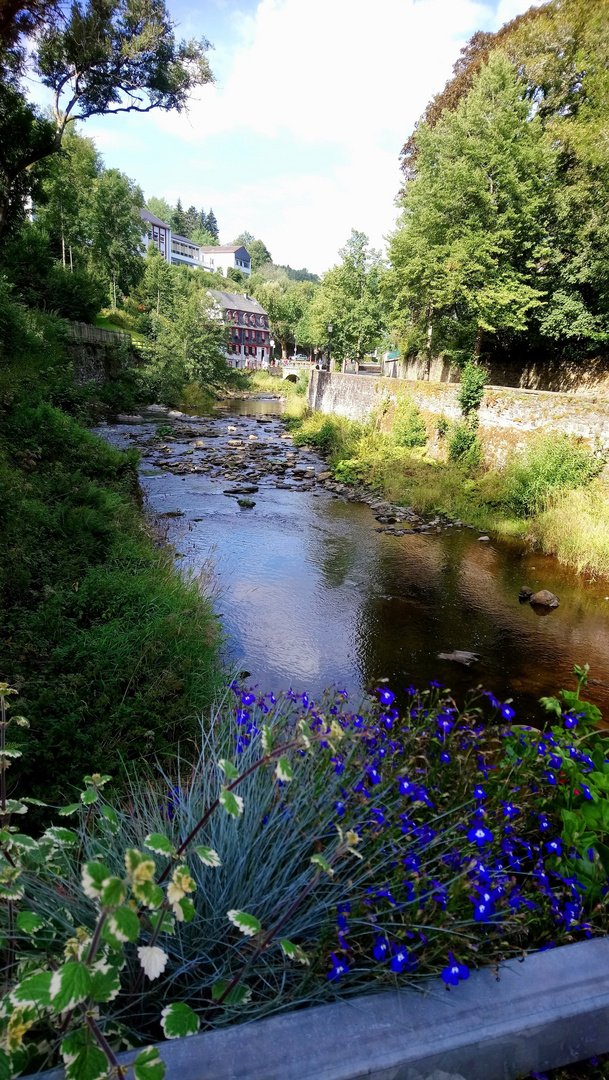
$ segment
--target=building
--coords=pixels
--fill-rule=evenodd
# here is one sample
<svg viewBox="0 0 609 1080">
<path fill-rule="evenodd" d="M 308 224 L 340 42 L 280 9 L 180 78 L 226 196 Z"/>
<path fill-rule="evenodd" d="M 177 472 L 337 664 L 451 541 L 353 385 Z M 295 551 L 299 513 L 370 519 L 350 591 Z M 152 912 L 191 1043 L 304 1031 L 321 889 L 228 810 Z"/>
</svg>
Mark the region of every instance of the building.
<svg viewBox="0 0 609 1080">
<path fill-rule="evenodd" d="M 216 301 L 218 314 L 230 327 L 226 356 L 226 360 L 229 366 L 237 368 L 259 368 L 268 366 L 270 357 L 270 333 L 267 313 L 257 301 L 250 297 L 211 289 L 207 291 Z"/>
<path fill-rule="evenodd" d="M 240 270 L 245 277 L 251 276 L 251 259 L 245 247 L 237 245 L 224 245 L 226 246 L 205 247 L 201 247 L 201 251 L 206 259 L 211 257 L 214 261 L 215 269 L 221 269 L 225 275 L 229 268 Z"/>
<path fill-rule="evenodd" d="M 145 209 L 140 209 L 140 215 L 145 228 L 142 238 L 142 247 L 144 255 L 151 240 L 155 244 L 167 262 L 173 265 L 184 265 L 194 268 L 200 268 L 213 272 L 218 268 L 213 254 L 218 248 L 204 248 L 187 238 L 171 232 L 170 226 Z"/>
</svg>

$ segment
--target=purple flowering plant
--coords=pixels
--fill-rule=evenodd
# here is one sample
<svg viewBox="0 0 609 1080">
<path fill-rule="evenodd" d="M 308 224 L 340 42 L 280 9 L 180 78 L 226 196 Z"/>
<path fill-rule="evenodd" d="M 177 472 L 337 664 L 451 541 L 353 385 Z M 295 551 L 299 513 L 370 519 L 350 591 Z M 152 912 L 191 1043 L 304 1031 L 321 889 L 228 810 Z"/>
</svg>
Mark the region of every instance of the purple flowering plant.
<svg viewBox="0 0 609 1080">
<path fill-rule="evenodd" d="M 380 986 L 397 986 L 438 975 L 454 993 L 471 969 L 604 931 L 607 870 L 602 828 L 594 824 L 609 777 L 603 738 L 583 716 L 574 730 L 558 720 L 544 732 L 518 728 L 498 699 L 475 691 L 459 709 L 449 690 L 439 685 L 407 693 L 402 703 L 384 686 L 351 700 L 344 691 L 328 693 L 318 702 L 294 691 L 276 697 L 236 681 L 202 726 L 199 754 L 177 756 L 172 774 L 114 791 L 88 777 L 85 798 L 61 811 L 71 828 L 51 827 L 37 844 L 44 853 L 44 866 L 5 829 L 0 900 L 0 931 L 14 943 L 7 964 L 17 980 L 18 962 L 64 965 L 64 948 L 78 926 L 84 936 L 68 963 L 85 962 L 101 918 L 95 865 L 104 865 L 121 901 L 126 851 L 136 851 L 146 863 L 154 909 L 136 896 L 133 937 L 101 939 L 105 957 L 119 953 L 108 1000 L 96 1004 L 104 1028 L 112 1032 L 112 1054 L 128 1040 L 158 1041 L 160 1016 L 189 1016 L 188 1032 Z M 34 1024 L 11 1064 L 13 1073 L 34 1071 L 58 1060 L 36 1057 L 42 1031 Z M 67 1026 L 82 1031 L 81 1013 L 71 1016 Z M 0 1021 L 6 1032 L 17 998 Z M 16 911 L 26 913 L 15 936 Z M 8 855 L 20 873 L 18 887 Z M 103 920 L 114 926 L 113 910 Z"/>
</svg>

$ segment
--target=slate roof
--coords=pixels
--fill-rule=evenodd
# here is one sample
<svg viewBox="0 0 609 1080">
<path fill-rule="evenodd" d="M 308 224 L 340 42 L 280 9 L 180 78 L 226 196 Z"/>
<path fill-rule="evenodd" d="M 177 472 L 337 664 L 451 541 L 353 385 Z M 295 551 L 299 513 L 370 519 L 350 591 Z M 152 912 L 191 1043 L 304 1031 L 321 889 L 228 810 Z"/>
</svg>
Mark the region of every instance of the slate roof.
<svg viewBox="0 0 609 1080">
<path fill-rule="evenodd" d="M 140 215 L 142 220 L 147 222 L 150 224 L 163 227 L 163 228 L 168 229 L 169 225 L 161 220 L 149 211 L 145 209 L 140 209 Z"/>
<path fill-rule="evenodd" d="M 225 310 L 234 310 L 253 313 L 260 315 L 267 315 L 265 309 L 253 298 L 218 290 L 209 289 L 208 293 L 216 299 Z"/>
<path fill-rule="evenodd" d="M 232 253 L 243 250 L 249 259 L 249 255 L 243 245 L 229 245 L 219 246 L 217 245 L 208 247 L 204 246 L 201 248 L 203 251 L 213 253 L 213 252 Z"/>
<path fill-rule="evenodd" d="M 186 237 L 172 232 L 171 236 L 172 240 L 176 240 L 201 249 L 199 250 L 206 250 L 205 248 L 201 248 L 196 242 Z"/>
</svg>

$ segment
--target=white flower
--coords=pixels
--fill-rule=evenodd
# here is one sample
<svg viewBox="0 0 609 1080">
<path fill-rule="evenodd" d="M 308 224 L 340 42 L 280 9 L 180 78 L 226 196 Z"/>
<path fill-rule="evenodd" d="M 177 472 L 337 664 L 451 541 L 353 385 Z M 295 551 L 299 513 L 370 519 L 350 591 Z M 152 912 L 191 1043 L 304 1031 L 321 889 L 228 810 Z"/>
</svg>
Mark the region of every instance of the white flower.
<svg viewBox="0 0 609 1080">
<path fill-rule="evenodd" d="M 141 965 L 146 976 L 151 980 L 156 979 L 164 970 L 168 960 L 168 955 L 159 946 L 140 946 L 137 950 Z"/>
</svg>

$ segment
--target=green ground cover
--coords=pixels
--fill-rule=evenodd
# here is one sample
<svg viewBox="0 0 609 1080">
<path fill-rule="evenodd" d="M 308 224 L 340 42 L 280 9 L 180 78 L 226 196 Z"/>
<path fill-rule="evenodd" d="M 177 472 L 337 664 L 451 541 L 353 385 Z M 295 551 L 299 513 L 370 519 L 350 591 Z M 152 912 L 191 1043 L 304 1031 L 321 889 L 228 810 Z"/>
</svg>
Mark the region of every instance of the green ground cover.
<svg viewBox="0 0 609 1080">
<path fill-rule="evenodd" d="M 609 480 L 603 458 L 569 436 L 543 435 L 532 441 L 524 452 L 513 454 L 504 469 L 488 469 L 459 460 L 440 461 L 426 454 L 420 427 L 412 408 L 400 411 L 395 429 L 382 432 L 375 420 L 359 424 L 338 416 L 307 412 L 287 419 L 296 445 L 313 445 L 326 455 L 336 480 L 369 486 L 396 504 L 411 505 L 420 513 L 441 514 L 501 535 L 520 537 L 580 571 L 602 576 L 609 574 Z M 444 435 L 449 443 L 452 435 L 448 430 Z"/>
</svg>

